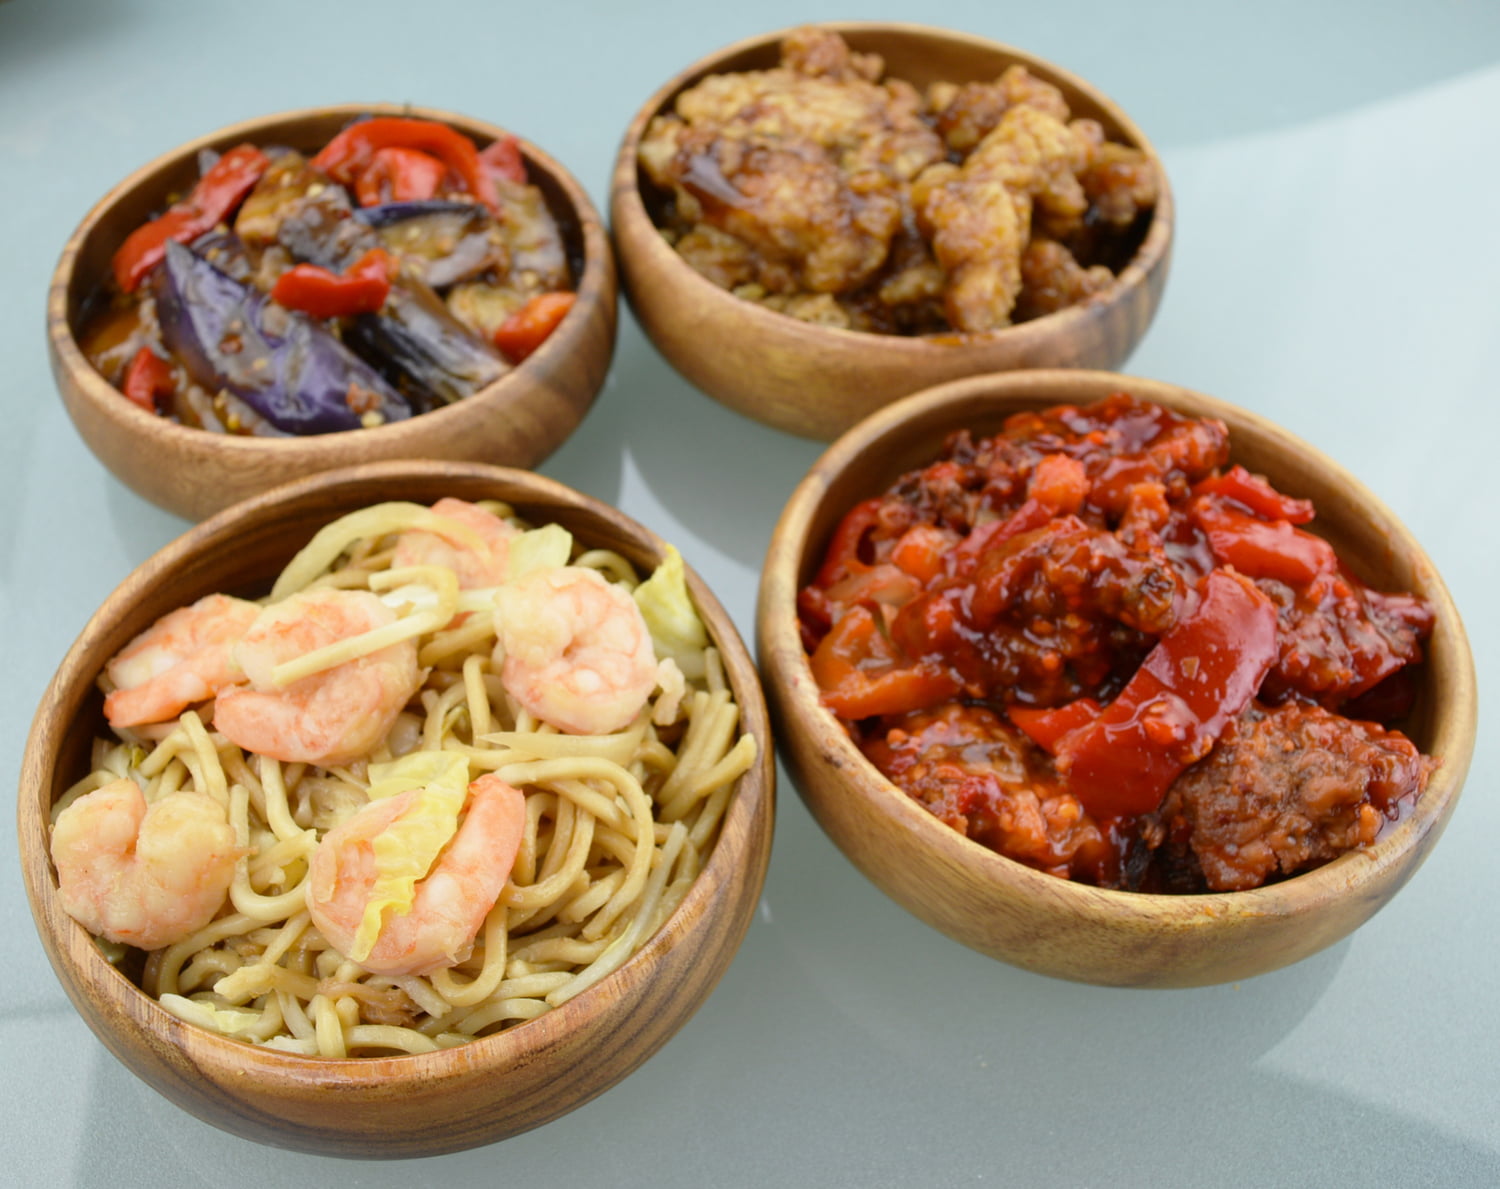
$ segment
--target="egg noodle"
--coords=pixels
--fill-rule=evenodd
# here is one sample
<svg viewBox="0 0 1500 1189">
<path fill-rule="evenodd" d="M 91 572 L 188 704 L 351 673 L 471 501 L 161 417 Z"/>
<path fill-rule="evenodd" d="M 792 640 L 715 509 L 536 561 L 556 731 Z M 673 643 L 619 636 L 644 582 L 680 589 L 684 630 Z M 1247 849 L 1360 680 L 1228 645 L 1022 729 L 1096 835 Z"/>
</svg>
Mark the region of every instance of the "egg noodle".
<svg viewBox="0 0 1500 1189">
<path fill-rule="evenodd" d="M 337 1057 L 431 1052 L 512 1026 L 568 1001 L 621 966 L 671 915 L 708 859 L 737 780 L 755 762 L 756 740 L 739 732 L 739 714 L 719 658 L 687 597 L 680 559 L 671 550 L 652 583 L 641 583 L 629 561 L 613 551 L 583 551 L 557 526 L 528 531 L 506 504 L 481 504 L 523 533 L 513 544 L 509 565 L 566 564 L 592 569 L 635 596 L 645 615 L 665 677 L 630 726 L 608 735 L 567 735 L 531 716 L 500 684 L 493 589 L 459 590 L 455 573 L 433 564 L 392 569 L 396 534 L 439 526 L 449 540 L 476 542 L 471 531 L 416 504 L 382 504 L 350 514 L 324 528 L 281 574 L 267 603 L 299 591 L 330 587 L 373 591 L 399 611 L 395 622 L 277 667 L 276 680 L 287 682 L 413 637 L 425 679 L 382 742 L 366 758 L 324 769 L 246 752 L 206 725 L 210 717 L 196 708 L 150 730 L 126 728 L 94 744 L 93 771 L 58 800 L 53 816 L 84 794 L 126 776 L 142 787 L 149 804 L 177 791 L 198 792 L 222 806 L 241 852 L 224 909 L 208 925 L 148 955 L 140 985 L 177 1017 L 234 1038 L 299 1054 Z M 455 767 L 462 787 L 490 772 L 524 793 L 525 829 L 510 877 L 463 962 L 423 975 L 377 975 L 333 948 L 313 923 L 307 906 L 311 858 L 328 831 L 392 787 L 412 787 Z M 129 949 L 100 939 L 107 954 L 119 960 Z"/>
</svg>

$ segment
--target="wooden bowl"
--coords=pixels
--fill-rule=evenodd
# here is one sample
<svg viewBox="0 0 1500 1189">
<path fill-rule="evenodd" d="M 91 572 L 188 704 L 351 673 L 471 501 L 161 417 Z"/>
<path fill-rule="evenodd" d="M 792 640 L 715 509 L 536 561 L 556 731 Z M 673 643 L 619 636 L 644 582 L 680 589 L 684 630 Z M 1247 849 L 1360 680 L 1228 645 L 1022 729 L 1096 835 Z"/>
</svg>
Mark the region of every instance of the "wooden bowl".
<svg viewBox="0 0 1500 1189">
<path fill-rule="evenodd" d="M 1139 148 L 1157 162 L 1162 192 L 1137 251 L 1107 294 L 1094 302 L 985 334 L 906 337 L 856 332 L 814 325 L 738 298 L 699 275 L 664 241 L 656 223 L 662 197 L 638 169 L 637 150 L 652 118 L 671 109 L 677 95 L 710 74 L 774 67 L 785 30 L 735 43 L 696 62 L 655 92 L 631 121 L 618 154 L 611 187 L 610 214 L 625 291 L 634 314 L 663 356 L 692 384 L 735 411 L 784 431 L 815 439 L 831 439 L 875 409 L 922 388 L 964 376 L 1025 368 L 1056 367 L 1117 368 L 1127 359 L 1150 325 L 1166 282 L 1174 216 L 1171 192 L 1155 150 L 1126 114 L 1089 83 L 1031 54 L 979 37 L 904 22 L 828 22 L 857 51 L 882 55 L 888 77 L 902 78 L 921 88 L 938 81 L 991 81 L 1016 62 L 1061 89 L 1075 117 L 1096 118 L 1110 139 Z"/>
<path fill-rule="evenodd" d="M 1460 617 L 1437 571 L 1418 543 L 1369 490 L 1324 454 L 1253 413 L 1173 385 L 1100 372 L 1047 370 L 982 377 L 941 385 L 879 412 L 831 445 L 790 497 L 772 538 L 760 588 L 757 621 L 758 651 L 783 757 L 801 796 L 826 833 L 868 878 L 914 915 L 975 950 L 1042 974 L 1099 984 L 1159 987 L 1199 985 L 1243 979 L 1302 959 L 1343 938 L 1377 911 L 1405 882 L 1433 847 L 1458 800 L 1477 733 L 1474 665 Z M 1346 854 L 1320 868 L 1253 891 L 1176 896 L 1101 890 L 1040 873 L 965 838 L 882 778 L 820 701 L 798 633 L 795 593 L 810 580 L 843 513 L 905 472 L 934 460 L 948 432 L 967 426 L 977 437 L 995 432 L 1011 413 L 1058 403 L 1089 403 L 1121 390 L 1189 414 L 1216 417 L 1228 424 L 1233 458 L 1289 494 L 1314 500 L 1319 514 L 1313 524 L 1370 585 L 1416 592 L 1431 601 L 1437 620 L 1420 673 L 1420 694 L 1406 733 L 1441 764 L 1414 810 L 1370 848 Z"/>
<path fill-rule="evenodd" d="M 338 1060 L 302 1057 L 230 1040 L 177 1019 L 106 961 L 88 933 L 61 909 L 49 853 L 48 813 L 54 799 L 88 768 L 90 741 L 104 730 L 96 679 L 106 659 L 163 613 L 213 591 L 261 592 L 317 528 L 347 511 L 384 500 L 503 499 L 536 524 L 561 523 L 582 542 L 618 549 L 640 568 L 653 567 L 663 555 L 663 542 L 624 515 L 557 483 L 525 472 L 467 463 L 396 461 L 323 473 L 251 499 L 198 525 L 145 562 L 104 602 L 63 660 L 36 713 L 21 768 L 18 825 L 24 879 L 38 931 L 58 977 L 87 1023 L 118 1059 L 166 1097 L 201 1119 L 244 1138 L 289 1148 L 355 1158 L 430 1156 L 500 1140 L 553 1120 L 611 1087 L 648 1058 L 690 1018 L 727 968 L 750 922 L 766 874 L 774 815 L 774 771 L 767 713 L 755 668 L 727 613 L 698 577 L 689 573 L 690 590 L 723 659 L 746 729 L 759 741 L 758 761 L 740 780 L 710 858 L 678 910 L 622 968 L 563 1005 L 498 1035 L 430 1054 Z"/>
<path fill-rule="evenodd" d="M 91 210 L 64 247 L 48 295 L 48 344 L 53 371 L 67 411 L 88 447 L 125 485 L 157 505 L 191 520 L 199 520 L 241 499 L 286 481 L 338 466 L 395 458 L 438 458 L 532 468 L 550 455 L 582 421 L 604 381 L 613 351 L 617 314 L 617 279 L 607 231 L 583 188 L 565 169 L 535 146 L 520 142 L 530 181 L 542 190 L 563 234 L 578 291 L 575 306 L 546 343 L 512 371 L 463 401 L 378 428 L 292 438 L 256 438 L 213 433 L 177 424 L 139 409 L 103 378 L 80 350 L 77 337 L 87 304 L 103 285 L 113 253 L 129 233 L 164 206 L 168 194 L 183 192 L 198 176 L 197 155 L 201 149 L 223 150 L 246 141 L 314 152 L 359 114 L 406 115 L 441 121 L 468 135 L 482 147 L 504 132 L 495 125 L 439 111 L 387 104 L 348 104 L 261 117 L 227 127 L 170 151 L 123 180 Z"/>
</svg>

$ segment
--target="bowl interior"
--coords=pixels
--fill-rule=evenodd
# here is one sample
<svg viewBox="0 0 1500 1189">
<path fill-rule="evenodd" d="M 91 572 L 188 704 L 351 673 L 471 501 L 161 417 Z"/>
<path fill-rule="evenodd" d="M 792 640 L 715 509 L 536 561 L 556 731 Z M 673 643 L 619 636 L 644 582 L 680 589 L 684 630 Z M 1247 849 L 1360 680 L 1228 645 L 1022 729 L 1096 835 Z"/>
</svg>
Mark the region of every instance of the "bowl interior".
<svg viewBox="0 0 1500 1189">
<path fill-rule="evenodd" d="M 883 78 L 905 80 L 921 91 L 935 83 L 991 81 L 1012 64 L 1021 64 L 1036 76 L 1056 85 L 1062 92 L 1074 117 L 1099 121 L 1108 139 L 1141 148 L 1155 155 L 1147 139 L 1125 113 L 1084 80 L 1024 50 L 963 33 L 908 23 L 852 21 L 819 23 L 820 27 L 836 30 L 857 53 L 878 53 L 886 62 Z M 733 44 L 694 64 L 655 94 L 632 126 L 626 141 L 634 152 L 652 118 L 670 111 L 679 95 L 710 75 L 770 69 L 779 63 L 780 45 L 788 29 Z M 640 170 L 637 179 L 642 200 L 653 223 L 661 224 L 666 195 Z M 1139 250 L 1151 223 L 1148 219 L 1123 242 L 1121 258 L 1107 261 L 1117 273 Z"/>
<path fill-rule="evenodd" d="M 817 463 L 787 505 L 772 542 L 758 614 L 760 646 L 779 729 L 788 740 L 797 787 L 825 829 L 868 875 L 906 907 L 976 949 L 1041 972 L 1084 981 L 1138 985 L 1191 985 L 1247 977 L 1314 953 L 1361 923 L 1404 882 L 1436 841 L 1455 806 L 1472 754 L 1476 720 L 1473 663 L 1462 621 L 1435 567 L 1412 536 L 1370 491 L 1330 458 L 1254 413 L 1175 386 L 1106 373 L 1038 371 L 975 378 L 931 389 L 882 410 L 838 440 Z M 1286 494 L 1314 500 L 1319 515 L 1308 527 L 1327 537 L 1359 577 L 1377 589 L 1414 591 L 1431 601 L 1437 614 L 1413 712 L 1399 726 L 1440 765 L 1418 805 L 1367 850 L 1351 852 L 1316 870 L 1249 892 L 1170 896 L 1110 891 L 1067 883 L 1001 857 L 943 825 L 880 775 L 821 705 L 796 630 L 795 593 L 811 579 L 844 512 L 909 470 L 932 461 L 949 433 L 965 427 L 977 436 L 993 433 L 1014 412 L 1060 403 L 1086 403 L 1122 390 L 1193 415 L 1218 417 L 1229 424 L 1232 460 L 1266 476 Z M 909 877 L 890 873 L 857 835 L 876 819 L 926 872 Z M 938 898 L 960 894 L 942 883 L 954 868 L 968 904 L 938 905 Z M 1013 915 L 1019 927 L 969 919 L 984 908 Z M 1032 935 L 1044 920 L 1055 940 L 1043 945 Z"/>
<path fill-rule="evenodd" d="M 500 134 L 500 128 L 450 113 L 388 104 L 348 104 L 252 119 L 215 132 L 165 154 L 121 182 L 86 216 L 62 252 L 48 298 L 49 354 L 62 399 L 82 438 L 104 465 L 138 494 L 179 515 L 198 520 L 281 482 L 347 464 L 393 458 L 446 458 L 531 468 L 551 454 L 581 422 L 603 384 L 613 350 L 617 313 L 617 284 L 611 247 L 602 220 L 584 191 L 562 167 L 528 142 L 520 142 L 530 182 L 540 189 L 562 235 L 577 294 L 574 306 L 552 335 L 521 364 L 463 400 L 375 428 L 307 436 L 264 438 L 206 432 L 146 413 L 123 399 L 85 357 L 77 337 L 99 296 L 115 250 L 128 234 L 196 180 L 200 151 L 225 149 L 244 142 L 314 151 L 361 114 L 406 115 L 448 123 L 483 146 Z"/>
<path fill-rule="evenodd" d="M 130 232 L 161 212 L 169 203 L 188 191 L 200 175 L 199 153 L 222 152 L 248 140 L 260 147 L 287 147 L 309 155 L 316 152 L 351 121 L 363 115 L 404 115 L 441 121 L 467 134 L 482 149 L 494 138 L 494 128 L 454 114 L 387 104 L 344 104 L 306 112 L 290 112 L 244 121 L 194 140 L 143 167 L 106 195 L 89 215 L 66 282 L 67 322 L 75 338 L 109 274 L 112 255 Z M 535 147 L 523 141 L 520 146 L 528 168 L 528 180 L 542 191 L 563 238 L 574 281 L 583 277 L 586 254 L 583 229 L 574 198 L 559 179 L 559 167 Z"/>
<path fill-rule="evenodd" d="M 534 524 L 559 523 L 582 541 L 616 549 L 645 571 L 663 557 L 662 542 L 621 514 L 552 481 L 514 470 L 463 463 L 380 463 L 312 477 L 236 506 L 190 531 L 142 565 L 106 601 L 67 655 L 38 710 L 23 762 L 18 823 L 28 897 L 48 956 L 74 1004 L 110 1051 L 167 1097 L 210 1123 L 252 1140 L 329 1155 L 358 1157 L 432 1155 L 502 1139 L 549 1121 L 603 1092 L 643 1062 L 680 1027 L 712 990 L 742 940 L 763 882 L 770 847 L 774 781 L 767 714 L 753 664 L 724 609 L 691 571 L 689 588 L 722 657 L 747 730 L 760 742 L 760 757 L 740 781 L 707 863 L 678 909 L 644 947 L 611 976 L 538 1018 L 456 1048 L 427 1054 L 335 1060 L 302 1057 L 240 1043 L 182 1022 L 148 997 L 103 957 L 89 935 L 57 906 L 55 874 L 48 857 L 48 815 L 52 802 L 88 768 L 91 741 L 104 730 L 102 700 L 94 684 L 104 661 L 163 613 L 213 591 L 261 596 L 287 560 L 327 521 L 383 499 L 502 498 Z"/>
<path fill-rule="evenodd" d="M 874 410 L 922 388 L 967 376 L 1015 369 L 1058 367 L 1116 368 L 1124 362 L 1149 327 L 1165 287 L 1174 219 L 1171 190 L 1163 170 L 1157 206 L 1116 247 L 1116 283 L 1091 302 L 983 333 L 910 336 L 869 333 L 807 322 L 735 296 L 700 274 L 667 243 L 660 231 L 668 196 L 647 178 L 638 161 L 638 148 L 653 118 L 671 108 L 678 95 L 710 74 L 768 67 L 776 63 L 785 30 L 729 46 L 691 65 L 643 104 L 622 140 L 611 187 L 611 216 L 626 292 L 637 319 L 658 350 L 694 387 L 745 416 L 790 433 L 830 440 Z M 1138 147 L 1161 164 L 1145 136 L 1117 106 L 1083 80 L 1018 49 L 961 33 L 910 24 L 838 21 L 830 24 L 858 51 L 883 54 L 889 75 L 913 82 L 993 80 L 1014 63 L 1059 87 L 1076 113 L 1098 119 L 1111 138 Z"/>
</svg>

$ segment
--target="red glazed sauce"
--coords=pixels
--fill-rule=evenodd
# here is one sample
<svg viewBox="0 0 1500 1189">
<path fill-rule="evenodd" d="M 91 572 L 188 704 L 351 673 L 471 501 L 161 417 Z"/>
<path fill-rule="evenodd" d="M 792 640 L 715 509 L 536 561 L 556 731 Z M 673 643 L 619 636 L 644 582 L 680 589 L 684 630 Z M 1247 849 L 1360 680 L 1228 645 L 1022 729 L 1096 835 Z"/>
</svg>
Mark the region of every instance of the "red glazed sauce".
<svg viewBox="0 0 1500 1189">
<path fill-rule="evenodd" d="M 1367 845 L 1421 795 L 1434 764 L 1390 724 L 1410 710 L 1412 672 L 1432 627 L 1432 609 L 1418 596 L 1377 592 L 1363 584 L 1307 526 L 1315 510 L 1230 462 L 1227 428 L 1119 394 L 1093 405 L 1017 414 L 991 439 L 953 434 L 940 457 L 847 512 L 814 579 L 798 596 L 803 641 L 824 701 L 879 770 L 946 824 L 999 853 L 1051 874 L 1114 889 L 1184 893 L 1249 889 L 1312 868 L 1354 847 Z"/>
</svg>

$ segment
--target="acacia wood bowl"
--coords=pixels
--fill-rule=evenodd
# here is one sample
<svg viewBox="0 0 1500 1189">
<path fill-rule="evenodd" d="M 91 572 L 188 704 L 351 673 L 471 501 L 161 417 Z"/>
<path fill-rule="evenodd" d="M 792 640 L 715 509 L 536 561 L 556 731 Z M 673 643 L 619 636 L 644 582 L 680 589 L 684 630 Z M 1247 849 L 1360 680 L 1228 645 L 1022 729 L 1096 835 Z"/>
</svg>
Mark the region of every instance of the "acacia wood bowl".
<svg viewBox="0 0 1500 1189">
<path fill-rule="evenodd" d="M 1375 913 L 1408 879 L 1435 844 L 1460 796 L 1476 737 L 1477 696 L 1472 656 L 1458 611 L 1433 564 L 1410 533 L 1367 488 L 1326 455 L 1255 414 L 1170 384 L 1098 372 L 1045 370 L 972 378 L 939 386 L 878 412 L 833 443 L 794 491 L 775 529 L 764 567 L 757 612 L 758 652 L 783 758 L 800 795 L 828 836 L 873 883 L 913 914 L 972 949 L 1043 974 L 1097 984 L 1153 987 L 1194 986 L 1243 979 L 1300 960 L 1343 938 Z M 1086 404 L 1118 391 L 1229 425 L 1232 458 L 1290 495 L 1314 500 L 1318 516 L 1308 527 L 1326 536 L 1359 576 L 1377 589 L 1413 591 L 1430 600 L 1436 615 L 1414 711 L 1403 727 L 1418 747 L 1441 763 L 1415 808 L 1368 849 L 1352 851 L 1317 869 L 1253 891 L 1179 896 L 1105 890 L 1053 877 L 996 854 L 947 826 L 887 780 L 867 761 L 820 698 L 799 638 L 795 594 L 812 579 L 841 516 L 858 501 L 883 491 L 897 476 L 935 460 L 948 433 L 966 427 L 978 437 L 995 433 L 1011 413 L 1062 403 Z"/>
<path fill-rule="evenodd" d="M 138 408 L 102 377 L 81 351 L 77 338 L 89 303 L 102 288 L 113 253 L 126 236 L 196 181 L 200 149 L 224 150 L 242 142 L 316 151 L 358 115 L 409 115 L 447 123 L 483 147 L 504 132 L 500 127 L 451 113 L 394 104 L 345 104 L 260 117 L 230 126 L 173 149 L 127 177 L 94 206 L 66 244 L 50 284 L 47 313 L 49 357 L 64 404 L 86 446 L 128 487 L 153 503 L 190 520 L 200 520 L 247 496 L 295 478 L 340 466 L 394 458 L 438 458 L 532 468 L 564 442 L 590 409 L 608 370 L 615 342 L 618 288 L 612 248 L 601 218 L 577 180 L 557 162 L 524 140 L 519 142 L 530 182 L 541 189 L 563 235 L 578 292 L 573 308 L 545 343 L 514 369 L 462 401 L 380 427 L 301 437 L 261 438 L 214 433 L 176 423 Z"/>
<path fill-rule="evenodd" d="M 660 1048 L 703 1003 L 733 959 L 765 882 L 774 818 L 774 764 L 767 712 L 756 670 L 727 613 L 695 573 L 688 572 L 689 589 L 724 662 L 745 729 L 758 740 L 758 758 L 739 782 L 709 860 L 678 909 L 639 952 L 614 973 L 549 1013 L 493 1036 L 430 1054 L 334 1060 L 296 1056 L 226 1038 L 176 1019 L 104 958 L 89 934 L 60 908 L 49 850 L 49 806 L 89 765 L 90 741 L 105 731 L 96 679 L 107 659 L 162 614 L 212 591 L 264 593 L 283 565 L 320 527 L 343 513 L 384 500 L 502 499 L 534 524 L 560 523 L 585 545 L 615 548 L 645 572 L 663 558 L 663 542 L 619 512 L 555 482 L 529 473 L 479 464 L 396 461 L 323 473 L 253 498 L 198 525 L 146 561 L 110 595 L 69 650 L 40 703 L 26 746 L 20 779 L 18 830 L 23 875 L 35 923 L 54 970 L 84 1020 L 117 1058 L 164 1096 L 202 1120 L 245 1138 L 287 1148 L 353 1158 L 428 1156 L 495 1142 L 551 1121 L 612 1087 Z"/>
<path fill-rule="evenodd" d="M 655 220 L 663 198 L 638 168 L 637 151 L 652 118 L 670 111 L 678 95 L 710 74 L 771 68 L 787 29 L 735 43 L 696 62 L 661 87 L 636 114 L 624 135 L 613 174 L 609 211 L 627 300 L 647 335 L 672 366 L 702 392 L 748 417 L 799 436 L 831 440 L 865 415 L 900 397 L 941 382 L 982 373 L 1044 367 L 1117 368 L 1128 358 L 1153 320 L 1166 281 L 1174 221 L 1173 199 L 1159 157 L 1145 136 L 1118 106 L 1086 81 L 1032 54 L 979 37 L 915 24 L 882 22 L 831 22 L 822 26 L 839 32 L 855 51 L 881 54 L 889 77 L 905 79 L 921 89 L 936 81 L 991 81 L 1014 63 L 1060 88 L 1074 116 L 1096 118 L 1110 139 L 1141 149 L 1155 161 L 1161 181 L 1161 195 L 1134 256 L 1105 295 L 1093 302 L 984 334 L 903 337 L 818 326 L 736 297 L 699 274 L 664 240 Z"/>
</svg>

